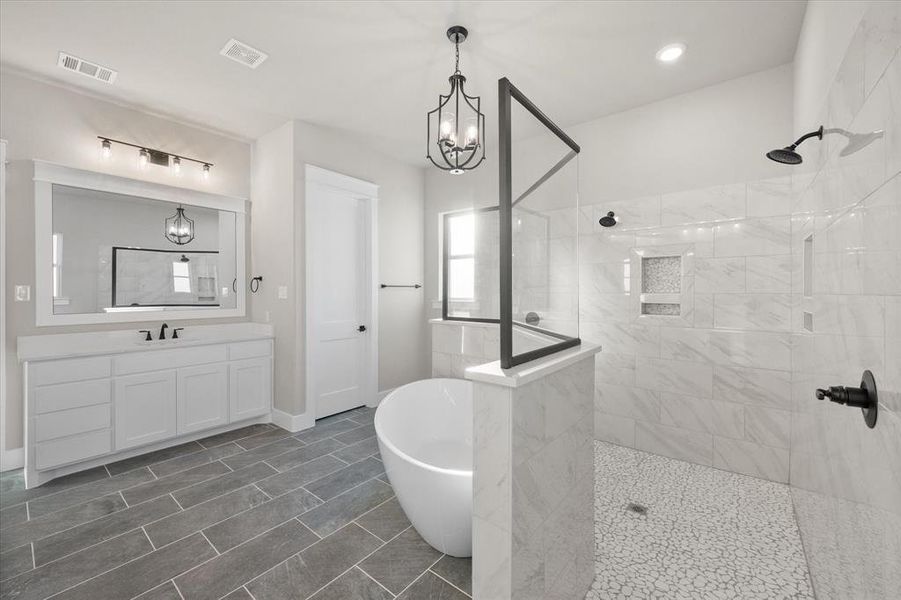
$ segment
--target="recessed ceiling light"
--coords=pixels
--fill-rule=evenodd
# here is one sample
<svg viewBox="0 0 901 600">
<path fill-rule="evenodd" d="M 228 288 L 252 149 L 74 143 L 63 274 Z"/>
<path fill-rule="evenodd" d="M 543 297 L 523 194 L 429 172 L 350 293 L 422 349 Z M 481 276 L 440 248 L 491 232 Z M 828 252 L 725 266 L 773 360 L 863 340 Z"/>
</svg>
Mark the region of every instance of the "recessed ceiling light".
<svg viewBox="0 0 901 600">
<path fill-rule="evenodd" d="M 674 44 L 669 44 L 661 48 L 656 54 L 656 59 L 661 62 L 668 63 L 676 61 L 684 54 L 686 47 L 684 43 L 672 43 Z"/>
</svg>

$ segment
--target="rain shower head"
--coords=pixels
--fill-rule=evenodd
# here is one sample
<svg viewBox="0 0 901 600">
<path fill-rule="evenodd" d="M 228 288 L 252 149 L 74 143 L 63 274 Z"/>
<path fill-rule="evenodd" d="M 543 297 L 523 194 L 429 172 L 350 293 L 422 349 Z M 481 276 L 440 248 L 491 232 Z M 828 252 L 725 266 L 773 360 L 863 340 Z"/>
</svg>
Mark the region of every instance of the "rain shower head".
<svg viewBox="0 0 901 600">
<path fill-rule="evenodd" d="M 795 146 L 793 145 L 780 149 L 774 149 L 766 154 L 767 158 L 780 163 L 794 165 L 799 164 L 803 162 L 801 155 L 794 151 Z"/>
<path fill-rule="evenodd" d="M 772 150 L 766 154 L 767 158 L 782 164 L 796 165 L 803 162 L 801 155 L 795 151 L 800 144 L 811 137 L 816 137 L 822 140 L 824 130 L 821 125 L 818 130 L 805 134 L 792 144 L 784 148 Z"/>
<path fill-rule="evenodd" d="M 616 225 L 618 221 L 615 216 L 614 212 L 610 210 L 607 215 L 599 219 L 599 224 L 604 227 L 611 227 Z"/>
</svg>

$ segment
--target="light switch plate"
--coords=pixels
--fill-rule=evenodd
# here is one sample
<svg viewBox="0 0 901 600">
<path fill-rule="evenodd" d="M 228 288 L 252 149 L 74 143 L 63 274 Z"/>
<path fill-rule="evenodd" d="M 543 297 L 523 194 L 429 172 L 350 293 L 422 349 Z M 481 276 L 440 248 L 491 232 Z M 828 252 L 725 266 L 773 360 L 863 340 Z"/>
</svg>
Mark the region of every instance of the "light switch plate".
<svg viewBox="0 0 901 600">
<path fill-rule="evenodd" d="M 14 292 L 14 298 L 16 302 L 26 302 L 30 301 L 30 285 L 15 285 Z"/>
<path fill-rule="evenodd" d="M 281 299 L 287 299 L 288 297 L 288 287 L 286 286 L 278 286 L 278 292 L 277 290 L 278 298 Z"/>
</svg>

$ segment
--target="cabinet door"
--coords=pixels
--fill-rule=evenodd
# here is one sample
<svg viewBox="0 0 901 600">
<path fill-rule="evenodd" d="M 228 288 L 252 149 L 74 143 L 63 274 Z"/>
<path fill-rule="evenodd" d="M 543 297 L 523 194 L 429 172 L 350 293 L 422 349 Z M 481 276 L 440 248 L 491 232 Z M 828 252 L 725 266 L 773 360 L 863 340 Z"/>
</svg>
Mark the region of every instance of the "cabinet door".
<svg viewBox="0 0 901 600">
<path fill-rule="evenodd" d="M 270 412 L 271 399 L 271 358 L 255 358 L 246 360 L 232 362 L 229 367 L 230 371 L 229 397 L 230 401 L 230 423 Z"/>
<path fill-rule="evenodd" d="M 213 364 L 179 369 L 177 375 L 177 430 L 179 435 L 225 424 L 228 422 L 228 379 L 227 364 Z"/>
<path fill-rule="evenodd" d="M 176 435 L 176 371 L 165 371 L 127 376 L 116 378 L 114 386 L 115 430 L 116 449 L 120 450 L 166 439 Z"/>
</svg>

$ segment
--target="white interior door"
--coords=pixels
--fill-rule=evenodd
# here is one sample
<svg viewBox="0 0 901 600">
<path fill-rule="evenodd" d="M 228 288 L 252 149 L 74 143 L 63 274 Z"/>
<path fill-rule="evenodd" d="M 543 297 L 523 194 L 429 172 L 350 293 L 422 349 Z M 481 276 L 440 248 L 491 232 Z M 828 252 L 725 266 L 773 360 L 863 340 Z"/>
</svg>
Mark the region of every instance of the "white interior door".
<svg viewBox="0 0 901 600">
<path fill-rule="evenodd" d="M 359 192 L 307 180 L 306 204 L 307 258 L 308 389 L 315 409 L 314 415 L 317 419 L 367 404 L 371 390 L 371 344 L 376 332 L 372 319 L 372 299 L 373 281 L 371 247 L 371 212 L 372 200 Z"/>
</svg>

